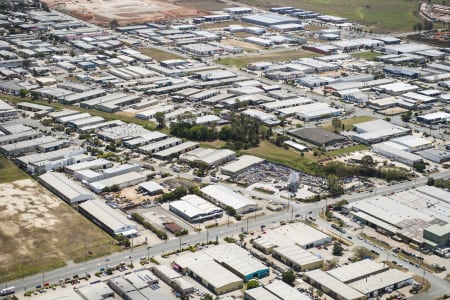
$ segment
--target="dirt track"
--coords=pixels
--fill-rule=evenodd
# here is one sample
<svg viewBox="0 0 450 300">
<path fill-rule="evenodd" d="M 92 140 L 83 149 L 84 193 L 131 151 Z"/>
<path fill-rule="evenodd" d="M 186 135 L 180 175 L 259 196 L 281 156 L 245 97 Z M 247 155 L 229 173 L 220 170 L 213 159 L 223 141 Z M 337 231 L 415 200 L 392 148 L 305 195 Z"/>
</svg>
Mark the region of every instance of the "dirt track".
<svg viewBox="0 0 450 300">
<path fill-rule="evenodd" d="M 207 14 L 207 12 L 192 8 L 179 5 L 173 2 L 157 0 L 128 0 L 126 1 L 120 0 L 44 0 L 51 8 L 57 8 L 72 15 L 77 18 L 99 25 L 108 26 L 110 21 L 114 19 L 118 21 L 120 25 L 124 25 L 134 23 L 142 23 L 165 19 L 189 17 L 197 16 Z"/>
</svg>

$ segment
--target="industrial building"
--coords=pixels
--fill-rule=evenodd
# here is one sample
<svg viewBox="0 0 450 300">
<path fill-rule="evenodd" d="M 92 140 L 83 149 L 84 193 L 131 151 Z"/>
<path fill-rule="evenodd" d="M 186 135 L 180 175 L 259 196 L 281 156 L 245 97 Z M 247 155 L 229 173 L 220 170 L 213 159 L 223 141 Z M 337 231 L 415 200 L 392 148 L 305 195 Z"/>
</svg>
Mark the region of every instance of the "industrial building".
<svg viewBox="0 0 450 300">
<path fill-rule="evenodd" d="M 266 125 L 270 126 L 274 126 L 279 125 L 280 121 L 276 116 L 259 110 L 253 109 L 248 109 L 240 113 L 256 119 L 257 119 Z"/>
<path fill-rule="evenodd" d="M 201 189 L 202 194 L 209 200 L 216 204 L 220 207 L 225 208 L 229 206 L 235 210 L 237 214 L 243 214 L 254 211 L 258 209 L 258 205 L 252 200 L 246 197 L 241 194 L 235 192 L 224 186 L 215 184 L 207 186 Z"/>
<path fill-rule="evenodd" d="M 247 300 L 310 300 L 310 297 L 300 292 L 295 288 L 280 280 L 275 280 L 270 283 L 253 289 L 246 290 L 244 294 L 244 299 Z"/>
<path fill-rule="evenodd" d="M 159 159 L 166 160 L 177 157 L 181 154 L 185 152 L 189 151 L 198 147 L 198 143 L 196 142 L 189 141 L 182 143 L 166 149 L 153 153 L 154 157 Z"/>
<path fill-rule="evenodd" d="M 320 128 L 312 127 L 310 128 L 302 128 L 290 130 L 289 129 L 288 133 L 305 141 L 319 147 L 326 147 L 328 146 L 342 143 L 346 141 L 346 137 Z"/>
<path fill-rule="evenodd" d="M 120 296 L 124 299 L 133 299 L 133 297 L 128 297 L 128 293 L 135 291 L 139 291 L 150 287 L 158 283 L 158 278 L 152 273 L 148 270 L 144 269 L 130 273 L 125 275 L 112 278 L 108 280 L 108 285 Z M 143 299 L 142 297 L 138 299 Z"/>
<path fill-rule="evenodd" d="M 448 122 L 450 119 L 450 114 L 442 111 L 437 112 L 423 115 L 419 115 L 417 118 L 417 121 L 426 124 L 435 124 Z"/>
<path fill-rule="evenodd" d="M 143 146 L 141 146 L 138 148 L 140 152 L 147 154 L 152 154 L 159 151 L 173 147 L 182 143 L 182 139 L 174 137 L 169 137 L 167 138 L 157 142 L 151 143 L 147 145 Z"/>
<path fill-rule="evenodd" d="M 169 210 L 174 213 L 191 223 L 203 222 L 207 220 L 214 219 L 222 217 L 223 213 L 222 209 L 198 196 L 194 194 L 183 196 L 181 200 L 173 201 L 169 203 Z"/>
<path fill-rule="evenodd" d="M 249 155 L 243 155 L 239 157 L 234 161 L 229 163 L 221 167 L 221 173 L 225 175 L 231 176 L 235 176 L 260 163 L 264 162 L 264 159 L 255 156 Z"/>
<path fill-rule="evenodd" d="M 414 152 L 427 149 L 433 147 L 432 141 L 419 137 L 411 135 L 406 135 L 408 136 L 404 136 L 396 138 L 391 139 L 390 141 L 405 147 L 408 152 Z"/>
<path fill-rule="evenodd" d="M 359 261 L 333 269 L 327 271 L 328 274 L 334 277 L 340 281 L 347 284 L 366 278 L 366 277 L 384 272 L 390 267 L 383 263 L 379 263 L 369 259 L 365 259 L 360 261 Z"/>
<path fill-rule="evenodd" d="M 200 163 L 205 165 L 210 168 L 223 163 L 230 161 L 235 160 L 236 156 L 235 152 L 231 150 L 227 149 L 217 149 L 219 150 L 203 148 L 198 148 L 182 154 L 181 154 L 179 158 L 182 161 L 194 163 Z"/>
<path fill-rule="evenodd" d="M 385 141 L 389 139 L 394 137 L 398 137 L 406 135 L 410 133 L 411 129 L 398 126 L 384 120 L 377 119 L 377 120 L 354 124 L 354 129 L 358 134 L 353 135 L 353 139 L 358 142 L 368 145 Z"/>
<path fill-rule="evenodd" d="M 292 244 L 296 244 L 304 249 L 308 249 L 326 244 L 331 243 L 331 237 L 314 228 L 303 223 L 297 223 L 293 224 L 288 224 L 270 231 L 258 238 L 254 239 L 253 246 L 261 251 L 265 253 L 271 253 L 273 249 L 281 245 Z"/>
<path fill-rule="evenodd" d="M 147 181 L 140 184 L 139 183 L 138 189 L 139 189 L 151 195 L 156 195 L 162 193 L 164 189 L 161 185 L 153 181 Z"/>
<path fill-rule="evenodd" d="M 44 144 L 57 141 L 57 139 L 51 136 L 45 136 L 35 139 L 27 140 L 11 144 L 8 144 L 0 146 L 0 152 L 8 156 L 16 156 L 24 154 L 28 152 L 32 152 L 36 150 L 40 144 Z"/>
<path fill-rule="evenodd" d="M 74 164 L 67 166 L 64 167 L 65 172 L 73 176 L 75 172 L 88 169 L 93 170 L 110 168 L 114 165 L 111 161 L 104 159 L 100 158 L 102 159 L 97 159 L 80 163 Z"/>
<path fill-rule="evenodd" d="M 411 274 L 400 271 L 396 269 L 391 269 L 384 272 L 369 276 L 365 278 L 349 284 L 349 286 L 360 292 L 365 295 L 368 299 L 370 298 L 377 297 L 386 293 L 390 293 L 393 291 L 405 286 L 411 285 L 414 280 Z"/>
<path fill-rule="evenodd" d="M 195 290 L 194 286 L 189 282 L 185 279 L 184 279 L 182 275 L 166 265 L 158 265 L 152 268 L 152 272 L 162 280 L 178 292 L 184 295 L 190 294 L 194 292 Z"/>
<path fill-rule="evenodd" d="M 315 270 L 304 273 L 304 280 L 315 287 L 321 290 L 328 295 L 337 300 L 362 300 L 366 299 L 365 294 L 362 293 L 342 282 L 325 272 L 321 270 Z"/>
<path fill-rule="evenodd" d="M 23 141 L 34 139 L 38 138 L 42 136 L 42 134 L 40 131 L 32 130 L 28 130 L 28 131 L 16 133 L 12 134 L 0 135 L 0 146 L 3 145 L 11 144 L 16 143 Z"/>
<path fill-rule="evenodd" d="M 92 195 L 89 191 L 82 187 L 78 185 L 67 177 L 67 176 L 61 173 L 53 172 L 48 172 L 38 177 L 38 181 L 48 189 L 69 204 L 73 204 L 78 203 L 92 199 Z"/>
<path fill-rule="evenodd" d="M 147 176 L 137 172 L 133 171 L 124 174 L 108 178 L 98 181 L 88 183 L 89 188 L 97 194 L 101 193 L 107 189 L 116 186 L 120 189 L 130 186 L 136 185 L 143 182 L 147 180 Z"/>
<path fill-rule="evenodd" d="M 416 153 L 425 159 L 438 163 L 443 163 L 449 161 L 450 161 L 450 152 L 445 150 L 431 149 L 427 149 L 425 150 L 419 151 Z"/>
<path fill-rule="evenodd" d="M 275 25 L 290 24 L 300 24 L 303 22 L 299 19 L 291 17 L 275 14 L 253 14 L 255 15 L 251 15 L 243 16 L 241 19 L 242 22 L 253 24 L 260 26 L 266 27 L 268 28 Z"/>
<path fill-rule="evenodd" d="M 203 253 L 190 253 L 179 257 L 174 261 L 173 265 L 174 269 L 188 274 L 193 278 L 202 284 L 211 291 L 217 295 L 223 294 L 237 290 L 243 287 L 243 280 L 220 264 L 216 262 L 209 256 Z"/>
<path fill-rule="evenodd" d="M 373 152 L 381 155 L 409 166 L 413 166 L 419 163 L 423 162 L 423 158 L 417 155 L 401 149 L 392 145 L 394 143 L 382 142 L 384 143 L 372 144 L 372 150 Z"/>
<path fill-rule="evenodd" d="M 252 279 L 256 278 L 260 279 L 269 275 L 269 268 L 253 257 L 248 251 L 233 243 L 228 244 L 224 244 L 209 248 L 203 252 L 204 253 L 244 280 L 245 283 Z"/>
<path fill-rule="evenodd" d="M 292 269 L 296 271 L 302 271 L 302 272 L 321 268 L 323 265 L 323 259 L 320 257 L 308 251 L 293 243 L 288 242 L 286 243 L 281 243 L 277 246 L 273 248 L 271 252 L 273 257 L 279 260 Z"/>
<path fill-rule="evenodd" d="M 432 250 L 434 250 L 437 248 L 446 248 L 450 246 L 450 224 L 442 225 L 437 224 L 433 224 L 423 230 L 423 236 L 425 245 Z"/>
<path fill-rule="evenodd" d="M 86 182 L 92 182 L 101 180 L 128 173 L 133 171 L 137 172 L 141 169 L 139 165 L 127 164 L 123 164 L 115 167 L 105 168 L 96 168 L 96 171 L 90 168 L 83 168 L 79 170 L 74 171 L 74 178 L 80 181 Z"/>
<path fill-rule="evenodd" d="M 0 121 L 5 122 L 3 121 L 7 121 L 18 118 L 18 114 L 19 110 L 13 107 L 7 103 L 2 100 L 0 100 Z"/>
<path fill-rule="evenodd" d="M 115 236 L 121 234 L 125 236 L 132 236 L 137 235 L 138 231 L 135 223 L 127 219 L 119 210 L 115 210 L 100 200 L 90 200 L 80 204 L 78 208 L 81 214 L 82 214 L 99 226 L 109 234 Z"/>
<path fill-rule="evenodd" d="M 87 285 L 79 287 L 76 289 L 76 293 L 82 298 L 80 299 L 89 300 L 96 300 L 113 299 L 115 294 L 114 293 L 114 292 L 106 283 L 102 282 L 97 282 L 99 283 Z"/>
</svg>

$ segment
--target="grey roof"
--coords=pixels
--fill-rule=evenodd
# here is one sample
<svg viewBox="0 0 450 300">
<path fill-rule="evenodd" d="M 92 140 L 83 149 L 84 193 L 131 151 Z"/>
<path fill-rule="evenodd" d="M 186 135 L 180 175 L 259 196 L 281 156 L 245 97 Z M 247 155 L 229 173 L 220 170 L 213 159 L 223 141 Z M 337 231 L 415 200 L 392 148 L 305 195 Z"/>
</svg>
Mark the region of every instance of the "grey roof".
<svg viewBox="0 0 450 300">
<path fill-rule="evenodd" d="M 364 276 L 367 276 L 372 274 L 377 273 L 389 268 L 389 267 L 382 263 L 379 263 L 369 259 L 366 259 L 353 263 L 340 267 L 333 269 L 327 272 L 329 274 L 341 281 L 345 283 L 351 282 Z"/>
<path fill-rule="evenodd" d="M 61 173 L 53 172 L 48 172 L 38 177 L 39 181 L 43 182 L 46 186 L 62 195 L 65 199 L 64 200 L 70 203 L 80 202 L 92 199 L 92 195 L 84 188 L 72 181 L 68 177 Z"/>
<path fill-rule="evenodd" d="M 305 276 L 311 278 L 315 282 L 339 295 L 341 298 L 350 300 L 357 299 L 362 299 L 365 295 L 351 287 L 333 277 L 327 273 L 321 270 L 314 270 L 305 273 Z"/>
</svg>

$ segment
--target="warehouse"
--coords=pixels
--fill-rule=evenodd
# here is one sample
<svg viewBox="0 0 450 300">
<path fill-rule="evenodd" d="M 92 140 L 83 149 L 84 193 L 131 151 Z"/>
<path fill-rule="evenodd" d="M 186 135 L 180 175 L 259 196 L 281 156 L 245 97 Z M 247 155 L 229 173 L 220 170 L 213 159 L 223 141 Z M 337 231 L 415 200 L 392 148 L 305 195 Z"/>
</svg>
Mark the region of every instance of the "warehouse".
<svg viewBox="0 0 450 300">
<path fill-rule="evenodd" d="M 115 236 L 121 234 L 125 236 L 132 236 L 137 235 L 138 231 L 137 229 L 137 225 L 133 222 L 127 219 L 119 210 L 115 210 L 100 200 L 89 200 L 79 205 L 79 210 L 81 214 L 82 214 L 99 226 L 112 236 Z"/>
<path fill-rule="evenodd" d="M 204 164 L 210 168 L 221 164 L 226 162 L 235 160 L 236 156 L 235 152 L 231 150 L 227 149 L 218 149 L 218 150 L 206 148 L 198 148 L 180 155 L 180 160 L 187 162 Z"/>
<path fill-rule="evenodd" d="M 253 257 L 248 251 L 233 243 L 228 244 L 224 244 L 206 249 L 204 253 L 244 280 L 245 283 L 252 279 L 256 278 L 260 279 L 269 275 L 269 268 Z"/>
<path fill-rule="evenodd" d="M 292 99 L 278 101 L 275 101 L 267 103 L 262 104 L 261 107 L 262 107 L 267 111 L 273 111 L 277 110 L 291 107 L 295 107 L 314 102 L 312 99 L 306 98 L 296 98 Z"/>
<path fill-rule="evenodd" d="M 189 141 L 182 143 L 167 149 L 162 150 L 154 153 L 153 156 L 156 158 L 160 159 L 165 160 L 177 157 L 181 154 L 187 151 L 194 149 L 198 147 L 198 143 L 196 142 Z"/>
<path fill-rule="evenodd" d="M 108 280 L 108 283 L 111 288 L 124 299 L 129 299 L 128 293 L 135 291 L 139 291 L 149 287 L 151 285 L 158 284 L 158 279 L 148 270 L 139 270 L 141 271 L 136 271 L 128 274 L 121 277 L 115 277 Z"/>
<path fill-rule="evenodd" d="M 112 162 L 108 160 L 100 158 L 101 159 L 97 159 L 80 163 L 75 164 L 67 166 L 64 167 L 65 172 L 73 176 L 75 172 L 88 169 L 93 170 L 101 169 L 110 168 L 114 165 L 113 164 Z"/>
<path fill-rule="evenodd" d="M 17 158 L 16 159 L 16 163 L 22 167 L 28 172 L 32 174 L 41 174 L 54 169 L 68 165 L 85 161 L 93 159 L 92 157 L 85 155 L 86 149 L 79 147 L 68 147 L 70 148 L 65 148 L 54 151 L 43 153 L 31 154 Z"/>
<path fill-rule="evenodd" d="M 326 103 L 318 102 L 316 103 L 307 104 L 299 106 L 299 109 L 296 114 L 297 118 L 306 122 L 340 115 L 341 111 L 330 106 Z"/>
<path fill-rule="evenodd" d="M 169 203 L 169 210 L 174 213 L 191 223 L 200 223 L 205 221 L 222 217 L 223 213 L 222 209 L 211 203 L 196 195 L 192 194 L 193 195 L 187 195 L 181 198 L 181 200 L 173 201 Z"/>
<path fill-rule="evenodd" d="M 431 226 L 424 228 L 423 232 L 423 236 L 425 244 L 430 249 L 434 250 L 438 248 L 444 249 L 450 246 L 449 242 L 450 240 L 450 224 L 443 225 L 435 224 L 431 225 Z"/>
<path fill-rule="evenodd" d="M 382 142 L 384 143 L 372 144 L 372 150 L 373 152 L 381 155 L 409 166 L 414 166 L 415 164 L 423 162 L 422 158 L 420 156 L 392 146 L 386 142 Z"/>
<path fill-rule="evenodd" d="M 442 111 L 440 111 L 438 112 L 432 113 L 418 116 L 417 119 L 417 121 L 422 123 L 429 124 L 434 124 L 445 123 L 449 121 L 450 119 L 450 114 Z"/>
<path fill-rule="evenodd" d="M 174 263 L 174 268 L 182 269 L 190 275 L 194 279 L 202 284 L 211 291 L 217 295 L 223 294 L 237 290 L 243 287 L 243 281 L 237 276 L 205 254 L 199 254 L 196 253 L 192 254 L 188 254 L 178 258 Z"/>
<path fill-rule="evenodd" d="M 16 133 L 14 134 L 0 135 L 0 146 L 3 145 L 11 144 L 16 143 L 23 141 L 34 139 L 38 138 L 42 136 L 42 134 L 40 131 L 32 130 L 28 130 L 28 131 Z"/>
<path fill-rule="evenodd" d="M 415 153 L 421 156 L 425 159 L 438 163 L 443 163 L 449 161 L 450 161 L 450 152 L 449 152 L 445 150 L 432 149 L 429 149 L 421 151 Z"/>
<path fill-rule="evenodd" d="M 328 146 L 342 143 L 346 141 L 346 137 L 340 135 L 320 128 L 313 127 L 311 128 L 303 128 L 291 130 L 288 131 L 289 134 L 299 138 L 307 142 L 320 147 L 324 147 Z"/>
<path fill-rule="evenodd" d="M 398 126 L 384 120 L 378 119 L 371 121 L 355 124 L 353 129 L 358 133 L 353 136 L 354 140 L 367 145 L 388 140 L 390 138 L 403 136 L 409 134 L 411 131 L 411 129 Z"/>
<path fill-rule="evenodd" d="M 86 126 L 95 125 L 104 122 L 104 118 L 99 116 L 92 116 L 90 117 L 68 121 L 66 124 L 67 127 L 72 128 L 78 128 Z"/>
<path fill-rule="evenodd" d="M 244 297 L 244 299 L 249 300 L 307 300 L 312 299 L 306 295 L 299 292 L 296 288 L 289 285 L 281 280 L 275 280 L 270 283 L 260 287 L 254 289 L 246 290 Z"/>
<path fill-rule="evenodd" d="M 101 169 L 97 168 L 97 172 L 92 171 L 91 169 L 86 169 L 78 170 L 74 172 L 74 176 L 77 180 L 87 182 L 92 182 L 113 177 L 131 172 L 136 172 L 140 171 L 140 166 L 131 164 L 123 164 L 116 167 L 112 167 L 105 169 Z"/>
<path fill-rule="evenodd" d="M 414 152 L 427 149 L 433 147 L 433 146 L 432 142 L 424 138 L 419 137 L 411 135 L 407 135 L 407 136 L 400 137 L 392 139 L 390 141 L 398 144 L 404 147 L 406 147 L 407 152 Z"/>
<path fill-rule="evenodd" d="M 149 120 L 155 118 L 158 112 L 159 113 L 168 113 L 173 111 L 175 107 L 173 106 L 175 105 L 159 105 L 161 106 L 156 106 L 146 110 L 136 113 L 135 117 L 141 119 L 145 120 Z"/>
<path fill-rule="evenodd" d="M 301 272 L 317 269 L 323 267 L 323 259 L 307 251 L 295 244 L 286 243 L 272 249 L 272 256 L 282 262 L 287 266 L 295 271 L 303 271 Z"/>
<path fill-rule="evenodd" d="M 76 103 L 91 99 L 105 95 L 106 95 L 106 91 L 102 89 L 96 89 L 92 90 L 89 90 L 84 92 L 76 93 L 62 97 L 60 100 L 61 103 L 66 104 L 70 104 L 72 105 Z"/>
<path fill-rule="evenodd" d="M 37 150 L 42 153 L 43 152 L 49 152 L 58 150 L 70 146 L 70 141 L 68 140 L 56 140 L 56 141 L 39 144 L 37 147 Z"/>
<path fill-rule="evenodd" d="M 54 108 L 52 107 L 38 104 L 25 102 L 21 102 L 17 104 L 17 108 L 20 109 L 27 111 L 37 112 L 42 111 L 53 112 L 54 110 Z"/>
<path fill-rule="evenodd" d="M 210 185 L 201 189 L 201 191 L 206 198 L 211 201 L 215 203 L 220 207 L 224 208 L 229 206 L 235 210 L 237 214 L 244 214 L 258 209 L 258 205 L 252 200 L 221 185 Z"/>
<path fill-rule="evenodd" d="M 130 139 L 125 139 L 122 141 L 123 145 L 129 148 L 135 148 L 152 143 L 165 139 L 167 135 L 158 131 L 151 131 L 153 132 L 146 133 Z"/>
<path fill-rule="evenodd" d="M 153 181 L 149 181 L 139 184 L 138 190 L 139 189 L 149 194 L 150 195 L 156 195 L 162 193 L 164 189 L 162 186 L 157 183 Z"/>
<path fill-rule="evenodd" d="M 353 288 L 340 281 L 327 273 L 321 270 L 315 270 L 304 273 L 304 280 L 315 287 L 321 290 L 328 295 L 337 300 L 362 300 L 366 298 L 365 295 Z"/>
<path fill-rule="evenodd" d="M 390 293 L 393 291 L 405 286 L 411 285 L 414 281 L 413 277 L 409 273 L 405 273 L 396 269 L 390 269 L 388 271 L 367 277 L 358 281 L 349 284 L 349 286 L 362 293 L 368 298 L 372 298 L 380 296 L 386 293 Z"/>
<path fill-rule="evenodd" d="M 59 118 L 72 115 L 79 114 L 79 111 L 67 109 L 62 109 L 64 110 L 49 113 L 48 116 L 55 120 Z"/>
<path fill-rule="evenodd" d="M 255 248 L 265 253 L 271 253 L 273 249 L 279 246 L 284 245 L 296 244 L 304 249 L 308 249 L 326 244 L 331 243 L 331 237 L 314 228 L 303 223 L 296 223 L 283 226 L 268 232 L 259 238 L 255 239 L 253 244 Z"/>
<path fill-rule="evenodd" d="M 174 137 L 169 137 L 169 138 L 143 146 L 142 146 L 138 148 L 140 152 L 147 154 L 151 154 L 165 149 L 170 148 L 182 143 L 182 139 Z"/>
<path fill-rule="evenodd" d="M 57 141 L 57 139 L 51 136 L 45 136 L 35 139 L 27 140 L 19 142 L 12 144 L 8 144 L 1 146 L 0 147 L 0 152 L 8 156 L 16 156 L 21 155 L 28 152 L 32 152 L 35 151 L 40 144 L 52 142 Z"/>
<path fill-rule="evenodd" d="M 191 283 L 184 279 L 182 275 L 166 265 L 158 265 L 152 268 L 152 272 L 162 280 L 181 294 L 185 295 L 195 292 L 195 287 Z"/>
<path fill-rule="evenodd" d="M 99 132 L 98 131 L 98 136 L 106 141 L 111 142 L 116 144 L 120 144 L 123 139 L 129 139 L 133 137 L 137 137 L 147 133 L 151 132 L 142 126 L 132 123 L 122 125 L 111 128 L 106 128 Z"/>
<path fill-rule="evenodd" d="M 48 172 L 38 177 L 39 182 L 51 191 L 62 199 L 69 204 L 79 203 L 85 201 L 92 199 L 92 195 L 84 188 L 78 185 L 67 177 L 67 176 L 61 173 L 53 172 Z"/>
<path fill-rule="evenodd" d="M 118 120 L 110 120 L 112 121 L 102 122 L 94 125 L 84 126 L 79 128 L 78 131 L 78 132 L 83 133 L 91 132 L 106 128 L 110 128 L 118 126 L 121 126 L 127 124 L 122 121 Z"/>
<path fill-rule="evenodd" d="M 373 90 L 377 91 L 391 95 L 400 95 L 409 92 L 414 92 L 418 90 L 419 88 L 418 86 L 403 82 L 396 82 L 394 83 L 387 84 L 385 85 L 381 85 L 373 88 Z"/>
<path fill-rule="evenodd" d="M 340 281 L 347 284 L 363 279 L 369 276 L 384 272 L 390 267 L 383 263 L 379 263 L 369 259 L 365 259 L 360 261 L 359 261 L 346 265 L 327 271 L 328 274 L 334 277 Z"/>
<path fill-rule="evenodd" d="M 191 44 L 188 44 L 181 47 L 182 50 L 193 54 L 199 56 L 211 56 L 216 54 L 220 54 L 224 52 L 223 48 L 204 43 L 195 43 Z"/>
<path fill-rule="evenodd" d="M 88 183 L 89 188 L 97 194 L 101 193 L 107 189 L 111 189 L 111 187 L 116 186 L 120 189 L 130 186 L 136 185 L 143 182 L 147 180 L 147 176 L 137 172 L 133 171 L 128 173 L 104 179 L 99 181 Z"/>
<path fill-rule="evenodd" d="M 275 14 L 255 14 L 253 15 L 243 16 L 241 19 L 242 22 L 253 24 L 260 26 L 266 27 L 268 28 L 274 25 L 289 24 L 299 24 L 303 23 L 299 19 L 291 17 Z"/>
<path fill-rule="evenodd" d="M 56 122 L 58 123 L 65 124 L 71 121 L 78 120 L 91 117 L 92 116 L 88 113 L 78 113 L 72 115 L 60 117 L 55 119 Z"/>
<path fill-rule="evenodd" d="M 113 299 L 115 294 L 114 293 L 114 292 L 106 283 L 102 282 L 98 282 L 97 284 L 93 284 L 81 286 L 76 289 L 76 294 L 80 295 L 81 299 L 88 300 L 94 300 Z"/>
<path fill-rule="evenodd" d="M 231 176 L 235 176 L 258 164 L 263 162 L 265 160 L 263 159 L 255 156 L 249 155 L 243 155 L 239 157 L 238 157 L 236 161 L 231 162 L 221 167 L 221 173 L 225 175 Z"/>
<path fill-rule="evenodd" d="M 254 109 L 248 109 L 240 113 L 256 119 L 257 119 L 266 125 L 271 126 L 275 126 L 279 124 L 280 120 L 274 115 L 261 111 Z"/>
<path fill-rule="evenodd" d="M 13 107 L 7 103 L 1 100 L 0 101 L 0 121 L 6 121 L 10 120 L 15 119 L 18 117 L 18 110 Z"/>
</svg>

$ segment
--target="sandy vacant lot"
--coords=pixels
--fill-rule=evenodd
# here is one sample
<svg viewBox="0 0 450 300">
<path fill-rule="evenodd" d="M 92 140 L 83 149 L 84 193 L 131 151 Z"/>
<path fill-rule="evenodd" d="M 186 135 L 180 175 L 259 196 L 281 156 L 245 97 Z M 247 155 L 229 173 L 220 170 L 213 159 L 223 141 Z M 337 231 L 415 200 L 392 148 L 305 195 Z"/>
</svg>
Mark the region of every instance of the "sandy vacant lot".
<svg viewBox="0 0 450 300">
<path fill-rule="evenodd" d="M 179 18 L 193 16 L 197 16 L 205 13 L 197 9 L 178 5 L 171 1 L 151 0 L 70 0 L 65 1 L 55 0 L 43 0 L 53 8 L 58 8 L 69 13 L 74 16 L 99 25 L 107 25 L 112 19 L 116 19 L 120 25 L 132 23 L 141 23 L 166 18 Z"/>
<path fill-rule="evenodd" d="M 74 209 L 42 187 L 32 179 L 26 179 L 8 183 L 0 184 L 0 239 L 0 282 L 6 280 L 64 265 L 67 261 L 77 261 L 110 253 L 116 249 L 111 238 L 95 225 L 83 217 Z"/>
</svg>

